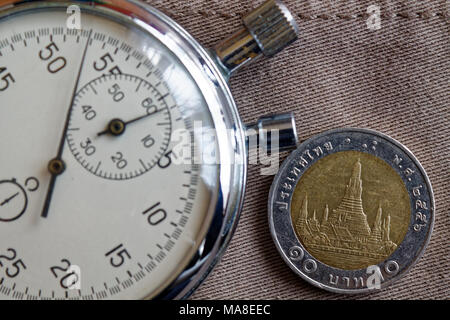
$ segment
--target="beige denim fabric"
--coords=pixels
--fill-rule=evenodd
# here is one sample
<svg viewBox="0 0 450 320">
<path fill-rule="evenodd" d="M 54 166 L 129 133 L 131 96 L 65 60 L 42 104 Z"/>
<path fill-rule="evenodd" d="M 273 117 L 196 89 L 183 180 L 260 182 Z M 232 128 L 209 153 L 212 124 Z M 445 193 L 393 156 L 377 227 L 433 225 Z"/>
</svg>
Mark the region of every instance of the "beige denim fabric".
<svg viewBox="0 0 450 320">
<path fill-rule="evenodd" d="M 351 296 L 332 294 L 313 287 L 295 275 L 281 259 L 270 236 L 267 220 L 267 197 L 273 177 L 260 175 L 260 166 L 251 166 L 249 170 L 248 188 L 239 225 L 231 243 L 221 262 L 194 295 L 194 299 L 450 299 L 450 160 L 450 98 L 449 76 L 450 70 L 449 13 L 450 1 L 400 1 L 372 0 L 356 1 L 284 0 L 299 24 L 300 38 L 296 43 L 270 61 L 264 59 L 242 70 L 231 79 L 231 88 L 244 122 L 252 122 L 262 114 L 291 111 L 295 112 L 300 141 L 331 128 L 352 127 L 370 128 L 384 133 L 399 141 L 412 151 L 427 171 L 433 186 L 436 203 L 435 227 L 430 243 L 423 257 L 407 275 L 383 291 L 359 296 Z M 146 1 L 176 20 L 206 47 L 210 47 L 240 27 L 240 16 L 258 5 L 263 1 L 239 0 L 197 0 L 189 1 L 167 0 Z M 368 18 L 367 9 L 368 5 L 378 5 L 381 10 L 381 29 L 369 30 L 366 23 Z"/>
</svg>

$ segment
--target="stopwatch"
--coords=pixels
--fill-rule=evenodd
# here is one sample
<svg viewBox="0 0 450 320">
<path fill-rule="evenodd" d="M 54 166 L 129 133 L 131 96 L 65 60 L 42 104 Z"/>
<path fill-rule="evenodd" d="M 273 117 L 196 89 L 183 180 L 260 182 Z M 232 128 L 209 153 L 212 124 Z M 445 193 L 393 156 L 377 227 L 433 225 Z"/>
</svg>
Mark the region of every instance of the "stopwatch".
<svg viewBox="0 0 450 320">
<path fill-rule="evenodd" d="M 296 145 L 297 139 L 292 114 L 264 116 L 255 124 L 246 126 L 242 122 L 227 84 L 229 77 L 242 66 L 262 55 L 273 56 L 297 38 L 297 27 L 287 8 L 278 1 L 270 0 L 244 17 L 244 27 L 211 50 L 205 49 L 174 21 L 149 5 L 133 0 L 81 1 L 22 1 L 8 0 L 0 2 L 0 208 L 0 299 L 107 299 L 186 298 L 198 287 L 221 257 L 236 227 L 243 200 L 250 138 L 254 138 L 265 148 L 276 143 L 282 150 Z"/>
</svg>

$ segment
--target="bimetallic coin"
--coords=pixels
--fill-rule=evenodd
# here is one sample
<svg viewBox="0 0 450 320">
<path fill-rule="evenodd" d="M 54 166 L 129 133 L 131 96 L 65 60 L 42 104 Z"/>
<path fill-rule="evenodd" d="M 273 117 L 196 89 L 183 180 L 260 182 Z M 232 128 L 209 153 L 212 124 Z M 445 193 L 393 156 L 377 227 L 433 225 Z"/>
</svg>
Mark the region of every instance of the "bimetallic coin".
<svg viewBox="0 0 450 320">
<path fill-rule="evenodd" d="M 272 185 L 269 198 L 269 223 L 276 246 L 286 263 L 300 276 L 320 288 L 339 293 L 361 293 L 384 288 L 406 273 L 421 256 L 431 236 L 434 220 L 434 198 L 429 180 L 423 168 L 411 152 L 398 142 L 387 136 L 372 130 L 350 128 L 329 131 L 318 135 L 304 142 L 284 162 Z"/>
</svg>

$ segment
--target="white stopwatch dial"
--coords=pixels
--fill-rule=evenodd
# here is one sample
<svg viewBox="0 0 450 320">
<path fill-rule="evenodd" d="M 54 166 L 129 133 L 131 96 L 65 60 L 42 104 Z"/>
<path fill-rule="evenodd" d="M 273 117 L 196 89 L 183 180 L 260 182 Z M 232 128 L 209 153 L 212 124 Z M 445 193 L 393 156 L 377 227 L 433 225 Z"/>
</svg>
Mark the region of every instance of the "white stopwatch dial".
<svg viewBox="0 0 450 320">
<path fill-rule="evenodd" d="M 176 143 L 171 137 L 175 130 L 191 130 L 194 121 L 201 121 L 204 127 L 214 128 L 202 94 L 189 73 L 165 45 L 130 22 L 83 10 L 81 17 L 81 30 L 68 29 L 66 7 L 30 7 L 0 15 L 0 169 L 0 299 L 49 299 L 56 298 L 97 299 L 135 299 L 155 296 L 164 289 L 189 262 L 205 234 L 211 218 L 208 210 L 215 199 L 214 190 L 218 177 L 217 164 L 195 165 L 189 160 L 175 164 L 173 150 Z M 193 148 L 194 153 L 202 153 L 201 148 Z M 49 165 L 52 159 L 61 161 Z M 192 134 L 194 144 L 198 137 Z"/>
</svg>

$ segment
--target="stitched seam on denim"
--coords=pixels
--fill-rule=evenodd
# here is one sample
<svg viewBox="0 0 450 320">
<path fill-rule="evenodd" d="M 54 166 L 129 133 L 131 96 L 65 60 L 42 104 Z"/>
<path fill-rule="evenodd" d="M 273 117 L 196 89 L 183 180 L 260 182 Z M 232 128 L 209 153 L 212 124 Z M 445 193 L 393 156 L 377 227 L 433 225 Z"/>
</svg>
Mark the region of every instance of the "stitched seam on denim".
<svg viewBox="0 0 450 320">
<path fill-rule="evenodd" d="M 380 16 L 383 19 L 393 19 L 397 18 L 413 20 L 414 19 L 420 19 L 427 20 L 432 18 L 449 19 L 450 15 L 446 12 L 438 12 L 423 11 L 419 12 L 400 12 L 396 13 L 386 12 L 382 12 Z M 366 13 L 352 14 L 332 14 L 328 13 L 316 14 L 309 14 L 297 13 L 296 16 L 302 20 L 346 20 L 367 19 L 370 15 Z M 213 10 L 193 10 L 192 9 L 182 12 L 176 12 L 172 10 L 165 10 L 172 15 L 181 16 L 188 14 L 198 14 L 207 17 L 216 16 L 220 16 L 224 18 L 229 18 L 240 17 L 244 14 L 230 13 Z"/>
</svg>

